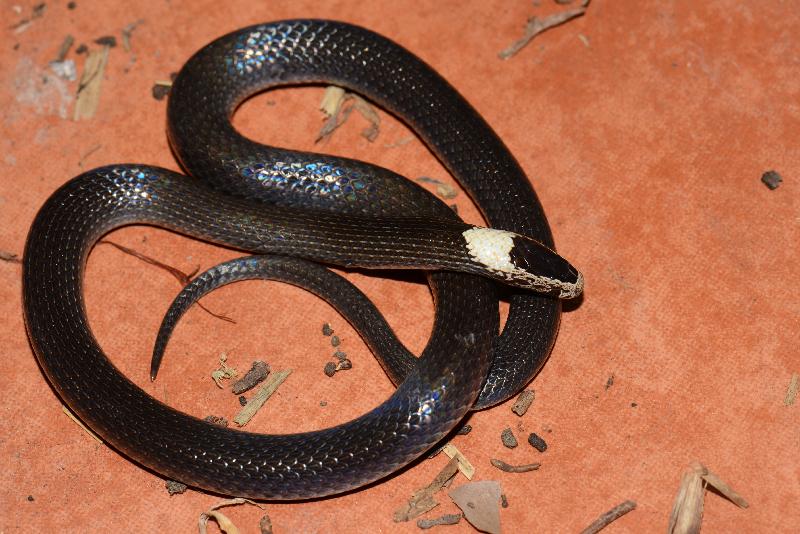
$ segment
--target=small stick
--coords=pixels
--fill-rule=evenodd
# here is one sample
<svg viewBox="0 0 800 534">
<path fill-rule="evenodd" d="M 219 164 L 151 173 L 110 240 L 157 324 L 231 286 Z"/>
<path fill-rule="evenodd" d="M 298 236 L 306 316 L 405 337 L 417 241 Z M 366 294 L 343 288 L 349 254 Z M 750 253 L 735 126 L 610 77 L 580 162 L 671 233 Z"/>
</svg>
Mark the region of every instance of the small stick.
<svg viewBox="0 0 800 534">
<path fill-rule="evenodd" d="M 62 411 L 74 422 L 79 426 L 88 434 L 92 437 L 99 443 L 103 443 L 102 439 L 98 436 L 91 430 L 66 407 L 62 405 Z"/>
<path fill-rule="evenodd" d="M 798 393 L 798 389 L 800 389 L 800 375 L 797 373 L 793 373 L 792 377 L 783 402 L 785 406 L 789 406 L 794 404 L 796 398 Z"/>
<path fill-rule="evenodd" d="M 634 501 L 627 500 L 606 512 L 580 533 L 583 534 L 595 534 L 614 521 L 631 511 L 635 510 L 637 505 Z"/>
<path fill-rule="evenodd" d="M 491 459 L 490 462 L 493 466 L 505 472 L 514 473 L 521 473 L 533 471 L 539 469 L 541 465 L 540 463 L 535 463 L 520 465 L 512 465 L 498 459 Z"/>
<path fill-rule="evenodd" d="M 255 414 L 263 405 L 281 384 L 291 373 L 292 369 L 275 372 L 265 381 L 263 386 L 259 390 L 233 419 L 238 426 L 244 426 Z"/>
<path fill-rule="evenodd" d="M 535 17 L 530 18 L 527 23 L 523 37 L 498 54 L 499 57 L 504 60 L 511 58 L 523 48 L 537 35 L 549 29 L 560 25 L 572 19 L 583 15 L 588 7 L 588 1 L 584 1 L 581 7 L 576 9 L 566 11 L 549 16 L 542 19 Z"/>
</svg>

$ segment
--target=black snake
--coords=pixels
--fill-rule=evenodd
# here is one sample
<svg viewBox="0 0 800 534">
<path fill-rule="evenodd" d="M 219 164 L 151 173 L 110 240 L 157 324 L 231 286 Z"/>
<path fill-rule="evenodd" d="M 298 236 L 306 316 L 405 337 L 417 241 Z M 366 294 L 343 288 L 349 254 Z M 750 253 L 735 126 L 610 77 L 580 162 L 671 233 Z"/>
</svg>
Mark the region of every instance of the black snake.
<svg viewBox="0 0 800 534">
<path fill-rule="evenodd" d="M 32 224 L 25 249 L 23 277 L 24 310 L 30 339 L 42 369 L 67 405 L 106 441 L 136 461 L 174 479 L 219 492 L 257 498 L 292 499 L 327 495 L 352 489 L 385 476 L 422 454 L 448 433 L 471 408 L 492 406 L 516 393 L 537 372 L 551 350 L 560 320 L 560 296 L 574 296 L 582 289 L 582 276 L 553 252 L 552 238 L 544 213 L 523 171 L 499 138 L 469 104 L 429 66 L 393 42 L 364 29 L 339 22 L 296 19 L 245 28 L 215 40 L 190 58 L 173 84 L 168 109 L 168 134 L 181 164 L 193 178 L 146 165 L 112 165 L 92 170 L 67 182 L 46 201 Z M 323 286 L 356 326 L 380 322 L 371 311 L 358 318 L 360 294 L 345 283 L 327 280 L 330 272 L 287 255 L 349 267 L 409 267 L 435 270 L 429 277 L 436 307 L 433 334 L 419 360 L 403 353 L 383 364 L 399 388 L 387 401 L 361 417 L 335 428 L 293 435 L 260 435 L 218 427 L 172 409 L 144 393 L 109 362 L 89 329 L 82 292 L 85 261 L 96 240 L 115 227 L 133 224 L 150 224 L 240 249 L 279 256 L 246 258 L 211 270 L 181 294 L 195 298 L 208 287 L 235 279 L 259 276 L 266 265 L 276 277 L 314 289 Z M 415 184 L 387 170 L 359 161 L 263 146 L 240 136 L 229 121 L 237 106 L 250 95 L 270 87 L 309 83 L 333 83 L 364 95 L 406 122 L 471 195 L 494 230 L 479 229 L 461 222 L 448 207 Z M 548 293 L 514 289 L 507 324 L 499 337 L 496 286 L 486 276 Z M 379 333 L 367 343 L 378 350 L 389 341 Z"/>
</svg>

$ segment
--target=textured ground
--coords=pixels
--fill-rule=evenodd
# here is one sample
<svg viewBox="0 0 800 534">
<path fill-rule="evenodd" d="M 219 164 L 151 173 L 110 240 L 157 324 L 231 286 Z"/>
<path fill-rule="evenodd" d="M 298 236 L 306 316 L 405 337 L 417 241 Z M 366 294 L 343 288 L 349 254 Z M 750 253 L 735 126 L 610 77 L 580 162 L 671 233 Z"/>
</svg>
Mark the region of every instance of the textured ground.
<svg viewBox="0 0 800 534">
<path fill-rule="evenodd" d="M 527 17 L 567 9 L 552 2 L 311 2 L 192 2 L 149 0 L 130 3 L 77 0 L 73 9 L 54 1 L 27 24 L 36 2 L 2 2 L 0 37 L 0 250 L 19 254 L 35 211 L 55 188 L 83 169 L 114 162 L 142 162 L 176 168 L 164 134 L 165 103 L 150 96 L 154 81 L 168 79 L 193 51 L 221 33 L 252 23 L 291 17 L 330 17 L 364 25 L 397 40 L 433 65 L 469 99 L 502 136 L 527 171 L 548 212 L 560 251 L 582 269 L 588 283 L 584 300 L 568 308 L 553 355 L 533 384 L 537 397 L 529 414 L 519 419 L 506 405 L 472 416 L 473 432 L 454 441 L 478 468 L 477 480 L 499 479 L 511 505 L 501 513 L 505 532 L 577 532 L 608 508 L 630 498 L 639 506 L 606 532 L 663 532 L 683 468 L 698 459 L 739 491 L 751 504 L 745 511 L 709 492 L 703 532 L 791 532 L 800 523 L 800 404 L 783 405 L 792 374 L 800 372 L 797 244 L 800 237 L 800 104 L 800 19 L 791 2 L 681 1 L 668 2 L 594 1 L 584 17 L 541 35 L 510 61 L 496 55 L 522 34 Z M 257 356 L 295 372 L 252 424 L 254 430 L 286 432 L 340 423 L 378 404 L 392 387 L 354 332 L 329 307 L 301 291 L 276 284 L 241 283 L 206 298 L 206 305 L 237 320 L 231 326 L 195 308 L 179 325 L 157 383 L 147 381 L 148 355 L 159 320 L 179 286 L 171 276 L 105 245 L 91 255 L 87 281 L 88 310 L 96 335 L 117 366 L 153 395 L 195 415 L 234 415 L 237 400 L 207 379 L 221 351 L 228 351 L 230 364 L 243 369 Z M 0 532 L 91 531 L 192 532 L 199 513 L 221 497 L 194 491 L 170 498 L 161 479 L 93 440 L 66 416 L 37 366 L 27 342 L 20 310 L 20 266 L 0 261 L 0 330 L 6 370 L 0 416 Z M 344 154 L 383 164 L 408 176 L 450 180 L 438 163 L 400 123 L 383 113 L 380 136 L 371 144 L 359 135 L 366 123 L 356 115 L 326 143 L 315 145 L 322 88 L 280 90 L 248 101 L 235 118 L 238 127 L 253 138 L 290 147 Z M 337 498 L 302 503 L 266 505 L 277 532 L 408 532 L 417 527 L 392 522 L 392 513 L 414 489 L 428 483 L 446 462 L 439 455 L 367 489 Z M 76 38 L 67 58 L 85 61 L 74 49 L 105 35 L 117 36 L 103 78 L 99 106 L 93 119 L 72 121 L 76 83 L 58 79 L 48 67 L 68 33 Z M 432 304 L 425 284 L 353 274 L 413 350 L 421 349 L 431 326 Z M 127 227 L 110 238 L 187 271 L 231 257 L 233 253 L 155 229 Z M 331 321 L 355 367 L 328 380 L 321 372 L 332 351 L 319 326 Z M 509 425 L 522 439 L 533 430 L 545 437 L 550 447 L 543 455 L 524 445 L 508 452 L 499 441 L 500 431 Z M 493 456 L 515 463 L 542 461 L 540 471 L 510 476 L 488 465 Z M 228 511 L 244 532 L 256 532 L 260 509 L 242 506 Z M 759 178 L 774 168 L 785 180 L 771 192 Z M 468 221 L 479 218 L 463 193 L 454 200 Z M 120 30 L 139 20 L 125 51 Z M 456 511 L 445 495 L 445 502 L 427 517 Z M 464 522 L 446 532 L 471 532 Z"/>
</svg>

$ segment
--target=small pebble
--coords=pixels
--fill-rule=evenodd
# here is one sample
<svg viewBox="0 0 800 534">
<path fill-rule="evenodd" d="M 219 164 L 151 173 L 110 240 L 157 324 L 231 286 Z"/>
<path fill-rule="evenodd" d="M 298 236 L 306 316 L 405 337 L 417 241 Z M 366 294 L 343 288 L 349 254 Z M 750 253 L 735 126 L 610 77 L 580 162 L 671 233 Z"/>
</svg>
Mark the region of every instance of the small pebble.
<svg viewBox="0 0 800 534">
<path fill-rule="evenodd" d="M 187 489 L 187 485 L 176 481 L 170 480 L 165 481 L 165 486 L 169 494 L 171 495 L 184 493 Z"/>
<path fill-rule="evenodd" d="M 780 174 L 773 170 L 765 172 L 762 176 L 761 180 L 770 190 L 774 190 L 779 186 L 782 181 L 782 178 Z"/>
<path fill-rule="evenodd" d="M 352 362 L 348 359 L 343 359 L 336 365 L 335 370 L 337 371 L 344 370 L 348 370 L 352 368 Z"/>
<path fill-rule="evenodd" d="M 459 435 L 465 435 L 471 432 L 472 430 L 472 426 L 468 424 L 465 424 L 458 430 L 456 434 Z"/>
<path fill-rule="evenodd" d="M 93 41 L 97 44 L 113 48 L 117 46 L 117 41 L 115 36 L 111 35 L 106 35 L 108 36 L 103 36 Z"/>
<path fill-rule="evenodd" d="M 253 362 L 250 370 L 239 380 L 232 385 L 232 392 L 235 394 L 239 394 L 250 390 L 264 380 L 268 375 L 270 371 L 270 366 L 264 361 L 259 360 Z"/>
<path fill-rule="evenodd" d="M 327 402 L 325 401 L 320 401 L 319 405 L 322 407 L 326 407 L 327 406 Z"/>
<path fill-rule="evenodd" d="M 505 494 L 501 494 L 501 507 L 503 508 L 507 508 L 509 504 L 508 503 L 507 497 Z"/>
<path fill-rule="evenodd" d="M 515 402 L 512 407 L 512 411 L 519 416 L 524 415 L 530 407 L 535 397 L 535 390 L 525 390 L 520 394 Z"/>
<path fill-rule="evenodd" d="M 161 84 L 154 84 L 151 90 L 151 93 L 154 99 L 160 101 L 166 98 L 170 92 L 171 87 Z"/>
<path fill-rule="evenodd" d="M 72 1 L 71 1 L 67 3 L 67 8 L 70 10 L 74 10 L 77 6 L 76 2 Z"/>
<path fill-rule="evenodd" d="M 336 373 L 337 369 L 337 364 L 333 362 L 328 362 L 325 364 L 324 371 L 325 375 L 329 377 L 331 377 Z"/>
<path fill-rule="evenodd" d="M 339 346 L 341 342 L 339 337 L 335 335 L 334 334 L 331 338 L 331 344 L 334 348 L 335 347 Z"/>
<path fill-rule="evenodd" d="M 322 327 L 322 332 L 324 336 L 330 336 L 333 334 L 333 330 L 329 323 L 324 323 Z"/>
<path fill-rule="evenodd" d="M 33 502 L 35 500 L 33 496 L 28 494 L 27 499 L 29 502 Z"/>
<path fill-rule="evenodd" d="M 343 360 L 347 358 L 347 354 L 345 352 L 337 350 L 333 355 L 335 357 L 339 360 Z"/>
<path fill-rule="evenodd" d="M 242 395 L 238 399 L 241 406 L 245 406 L 246 405 L 248 401 L 246 397 Z"/>
<path fill-rule="evenodd" d="M 514 448 L 518 446 L 518 442 L 512 431 L 510 427 L 504 429 L 501 433 L 501 440 L 504 446 L 508 448 Z"/>
<path fill-rule="evenodd" d="M 545 441 L 539 436 L 535 433 L 531 433 L 528 438 L 528 443 L 540 452 L 545 452 L 547 449 L 547 445 Z"/>
</svg>

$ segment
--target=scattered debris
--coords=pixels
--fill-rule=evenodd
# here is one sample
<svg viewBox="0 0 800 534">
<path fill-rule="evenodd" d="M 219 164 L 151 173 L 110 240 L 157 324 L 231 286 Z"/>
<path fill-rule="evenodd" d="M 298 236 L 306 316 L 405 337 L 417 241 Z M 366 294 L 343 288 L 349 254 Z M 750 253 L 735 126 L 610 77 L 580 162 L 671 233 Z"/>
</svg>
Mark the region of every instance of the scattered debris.
<svg viewBox="0 0 800 534">
<path fill-rule="evenodd" d="M 456 433 L 456 435 L 465 435 L 469 434 L 472 430 L 472 426 L 468 424 L 464 424 Z"/>
<path fill-rule="evenodd" d="M 581 16 L 585 13 L 591 0 L 583 0 L 581 6 L 575 9 L 565 11 L 540 19 L 534 16 L 529 19 L 526 26 L 524 36 L 502 51 L 498 55 L 501 59 L 505 60 L 514 56 L 532 40 L 537 35 L 549 29 L 560 25 L 568 21 Z"/>
<path fill-rule="evenodd" d="M 798 393 L 798 389 L 800 389 L 800 375 L 797 373 L 793 373 L 783 402 L 785 406 L 793 405 L 796 399 Z"/>
<path fill-rule="evenodd" d="M 131 50 L 130 39 L 133 32 L 138 26 L 144 23 L 144 19 L 139 19 L 127 25 L 123 28 L 121 33 L 122 41 L 122 46 L 125 52 L 130 52 Z"/>
<path fill-rule="evenodd" d="M 32 495 L 28 495 L 26 499 L 27 499 L 28 502 L 33 502 L 35 499 Z"/>
<path fill-rule="evenodd" d="M 518 447 L 518 442 L 511 428 L 507 426 L 501 433 L 501 440 L 504 446 L 511 449 Z"/>
<path fill-rule="evenodd" d="M 107 36 L 102 36 L 94 40 L 94 43 L 105 47 L 114 48 L 117 46 L 117 41 L 115 36 L 111 35 L 105 35 Z"/>
<path fill-rule="evenodd" d="M 693 462 L 684 473 L 678 492 L 675 499 L 668 527 L 668 534 L 686 534 L 699 532 L 702 519 L 704 494 L 706 486 L 710 485 L 718 492 L 741 508 L 747 508 L 749 504 L 713 473 L 709 472 L 707 468 L 698 462 Z"/>
<path fill-rule="evenodd" d="M 504 508 L 508 508 L 509 505 L 507 497 L 505 494 L 501 494 L 501 507 Z"/>
<path fill-rule="evenodd" d="M 207 524 L 210 519 L 214 520 L 218 523 L 220 531 L 230 534 L 239 534 L 239 530 L 228 517 L 217 510 L 223 507 L 244 504 L 251 504 L 264 510 L 263 506 L 251 500 L 242 498 L 235 498 L 219 502 L 201 514 L 199 518 L 198 526 L 200 534 L 207 534 Z"/>
<path fill-rule="evenodd" d="M 59 62 L 63 61 L 66 57 L 70 49 L 74 43 L 74 37 L 68 34 L 64 39 L 54 60 L 54 62 Z"/>
<path fill-rule="evenodd" d="M 447 492 L 452 500 L 462 511 L 466 520 L 478 530 L 492 534 L 497 534 L 501 533 L 499 506 L 501 491 L 500 484 L 496 481 L 479 481 L 464 484 Z"/>
<path fill-rule="evenodd" d="M 77 77 L 77 69 L 74 60 L 70 59 L 69 60 L 57 61 L 53 61 L 49 63 L 51 70 L 60 78 L 70 81 L 74 81 Z"/>
<path fill-rule="evenodd" d="M 21 264 L 22 262 L 21 258 L 19 258 L 17 254 L 8 251 L 0 250 L 0 261 L 10 262 L 11 263 L 17 263 Z"/>
<path fill-rule="evenodd" d="M 540 452 L 545 452 L 547 449 L 547 445 L 543 438 L 541 438 L 537 433 L 531 433 L 528 438 L 528 443 Z"/>
<path fill-rule="evenodd" d="M 380 117 L 370 104 L 358 95 L 347 92 L 340 87 L 329 85 L 326 89 L 319 109 L 328 116 L 315 141 L 317 143 L 329 137 L 340 126 L 345 123 L 354 109 L 358 111 L 371 125 L 362 132 L 362 136 L 371 142 L 379 135 Z"/>
<path fill-rule="evenodd" d="M 454 525 L 459 523 L 463 515 L 459 513 L 457 514 L 446 514 L 433 519 L 418 519 L 417 524 L 418 528 L 425 530 L 442 525 Z"/>
<path fill-rule="evenodd" d="M 439 503 L 433 499 L 434 494 L 441 490 L 450 480 L 454 478 L 459 469 L 459 464 L 457 459 L 451 459 L 444 468 L 440 471 L 429 485 L 415 491 L 409 501 L 395 511 L 393 518 L 394 522 L 404 522 L 409 521 L 436 507 Z"/>
<path fill-rule="evenodd" d="M 518 397 L 511 409 L 513 412 L 519 416 L 523 416 L 527 411 L 529 409 L 535 398 L 535 390 L 524 390 Z"/>
<path fill-rule="evenodd" d="M 166 98 L 169 94 L 172 84 L 171 82 L 156 81 L 151 90 L 151 93 L 154 99 L 160 101 Z"/>
<path fill-rule="evenodd" d="M 761 180 L 770 190 L 774 190 L 779 187 L 780 184 L 783 180 L 781 175 L 777 171 L 771 170 L 766 172 L 762 175 Z"/>
<path fill-rule="evenodd" d="M 195 269 L 192 273 L 187 274 L 174 267 L 168 265 L 135 250 L 105 239 L 98 243 L 111 245 L 121 251 L 145 262 L 165 270 L 171 274 L 183 285 L 188 284 L 199 269 L 199 267 Z M 198 302 L 197 305 L 209 314 L 218 319 L 234 324 L 236 321 L 224 315 L 215 313 L 206 308 L 202 303 Z M 103 145 L 98 145 L 82 156 L 80 164 L 78 165 L 82 167 L 82 161 L 89 155 L 99 149 Z"/>
<path fill-rule="evenodd" d="M 416 179 L 417 182 L 423 183 L 427 183 L 436 185 L 437 194 L 443 198 L 449 200 L 458 196 L 458 190 L 451 185 L 434 178 L 422 176 Z"/>
<path fill-rule="evenodd" d="M 590 41 L 589 37 L 581 33 L 579 34 L 578 35 L 578 39 L 583 43 L 585 47 L 590 48 Z"/>
<path fill-rule="evenodd" d="M 76 48 L 75 53 L 78 55 L 80 55 L 88 53 L 88 47 L 87 45 L 82 43 Z"/>
<path fill-rule="evenodd" d="M 329 377 L 333 377 L 336 372 L 344 370 L 348 370 L 352 368 L 352 363 L 347 357 L 339 359 L 339 363 L 331 362 L 327 362 L 325 365 L 323 370 L 325 375 Z"/>
<path fill-rule="evenodd" d="M 260 534 L 273 534 L 273 528 L 270 517 L 265 513 L 259 522 L 259 526 Z"/>
<path fill-rule="evenodd" d="M 337 365 L 335 362 L 327 362 L 324 367 L 323 371 L 326 376 L 331 377 L 336 373 L 336 369 Z"/>
<path fill-rule="evenodd" d="M 242 395 L 238 397 L 238 400 L 241 406 L 245 406 L 247 404 L 248 400 L 245 395 Z"/>
<path fill-rule="evenodd" d="M 186 492 L 189 487 L 185 484 L 177 481 L 171 480 L 165 480 L 165 486 L 170 496 L 177 494 L 181 494 Z"/>
<path fill-rule="evenodd" d="M 251 369 L 239 380 L 232 385 L 232 393 L 237 394 L 237 395 L 245 392 L 256 386 L 266 378 L 270 371 L 270 366 L 264 361 L 259 360 L 253 362 Z"/>
<path fill-rule="evenodd" d="M 627 500 L 606 512 L 580 533 L 583 534 L 595 534 L 613 522 L 631 511 L 635 510 L 637 505 L 634 501 Z"/>
<path fill-rule="evenodd" d="M 339 337 L 335 335 L 334 334 L 331 338 L 331 345 L 334 347 L 338 347 L 341 343 L 341 341 Z"/>
<path fill-rule="evenodd" d="M 224 427 L 228 427 L 229 423 L 227 419 L 219 416 L 209 415 L 204 418 L 203 420 L 217 426 Z"/>
<path fill-rule="evenodd" d="M 334 331 L 329 323 L 328 324 L 327 322 L 323 324 L 322 329 L 322 334 L 325 336 L 330 336 L 332 335 Z"/>
<path fill-rule="evenodd" d="M 227 354 L 223 352 L 220 354 L 219 359 L 220 364 L 219 368 L 215 370 L 211 373 L 211 377 L 219 388 L 222 389 L 223 387 L 221 380 L 226 379 L 231 379 L 237 375 L 237 369 L 230 367 L 229 368 L 225 362 L 227 361 Z"/>
<path fill-rule="evenodd" d="M 79 426 L 89 435 L 93 438 L 99 443 L 103 443 L 102 439 L 90 429 L 68 409 L 66 406 L 62 405 L 62 411 L 74 422 Z"/>
<path fill-rule="evenodd" d="M 291 373 L 293 369 L 285 370 L 272 373 L 263 385 L 242 409 L 234 418 L 234 422 L 239 426 L 244 426 L 255 414 L 263 405 L 281 384 Z"/>
<path fill-rule="evenodd" d="M 608 378 L 606 383 L 605 385 L 605 389 L 607 390 L 612 386 L 613 386 L 615 378 L 615 375 L 612 373 Z"/>
<path fill-rule="evenodd" d="M 338 350 L 332 355 L 335 357 L 340 361 L 342 361 L 346 359 L 347 358 L 347 354 L 342 351 Z"/>
<path fill-rule="evenodd" d="M 77 7 L 77 3 L 75 1 L 71 1 L 67 3 L 67 7 L 69 10 L 73 10 Z"/>
<path fill-rule="evenodd" d="M 106 45 L 99 50 L 91 51 L 86 59 L 77 91 L 73 119 L 76 121 L 92 118 L 95 113 L 99 103 L 101 84 L 108 59 L 110 47 Z"/>
<path fill-rule="evenodd" d="M 8 28 L 14 30 L 14 34 L 20 34 L 27 30 L 34 20 L 42 17 L 46 10 L 46 4 L 44 2 L 34 5 L 30 16 L 21 20 Z"/>
<path fill-rule="evenodd" d="M 537 470 L 541 467 L 541 463 L 535 463 L 519 465 L 512 465 L 498 459 L 491 459 L 490 462 L 493 466 L 502 471 L 510 473 L 522 473 Z"/>
<path fill-rule="evenodd" d="M 475 473 L 475 469 L 471 463 L 467 459 L 453 444 L 449 443 L 442 448 L 442 450 L 449 458 L 457 460 L 459 470 L 468 480 L 472 480 Z"/>
<path fill-rule="evenodd" d="M 319 405 L 321 406 L 319 407 L 325 407 L 327 406 L 327 402 L 325 401 L 320 401 Z"/>
<path fill-rule="evenodd" d="M 630 406 L 633 408 L 634 408 L 638 407 L 638 403 L 634 402 L 631 402 Z"/>
</svg>

